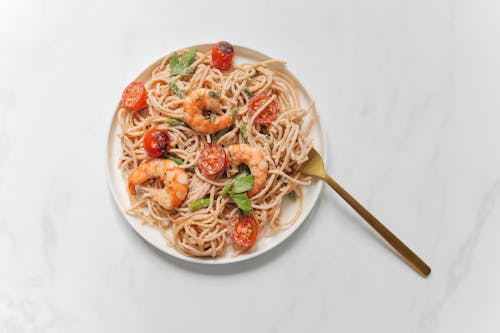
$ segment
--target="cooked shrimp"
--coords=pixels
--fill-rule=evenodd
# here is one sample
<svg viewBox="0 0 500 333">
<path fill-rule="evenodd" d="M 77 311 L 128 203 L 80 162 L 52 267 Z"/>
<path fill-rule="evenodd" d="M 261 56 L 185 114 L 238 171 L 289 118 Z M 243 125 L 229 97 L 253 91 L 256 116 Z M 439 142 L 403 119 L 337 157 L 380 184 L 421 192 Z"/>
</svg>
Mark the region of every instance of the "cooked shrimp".
<svg viewBox="0 0 500 333">
<path fill-rule="evenodd" d="M 202 134 L 210 134 L 215 133 L 230 126 L 232 121 L 231 117 L 224 115 L 220 115 L 221 111 L 220 105 L 216 93 L 204 88 L 199 88 L 192 91 L 188 96 L 184 102 L 184 110 L 185 114 L 184 121 L 195 131 Z"/>
<path fill-rule="evenodd" d="M 265 185 L 268 172 L 268 164 L 264 157 L 263 151 L 257 147 L 253 147 L 248 144 L 232 144 L 227 149 L 228 157 L 231 164 L 236 166 L 242 163 L 246 164 L 249 168 L 251 173 L 254 177 L 254 185 L 248 193 L 249 197 L 258 193 Z"/>
<path fill-rule="evenodd" d="M 176 163 L 171 160 L 163 159 L 153 159 L 137 167 L 130 175 L 128 179 L 128 184 L 129 192 L 134 196 L 136 192 L 135 186 L 139 185 L 152 178 L 161 178 L 165 184 L 165 188 L 161 190 L 153 189 L 148 190 L 152 195 L 154 200 L 158 202 L 163 207 L 167 209 L 173 209 L 179 206 L 185 199 L 188 191 L 188 177 L 184 169 L 178 167 Z"/>
</svg>

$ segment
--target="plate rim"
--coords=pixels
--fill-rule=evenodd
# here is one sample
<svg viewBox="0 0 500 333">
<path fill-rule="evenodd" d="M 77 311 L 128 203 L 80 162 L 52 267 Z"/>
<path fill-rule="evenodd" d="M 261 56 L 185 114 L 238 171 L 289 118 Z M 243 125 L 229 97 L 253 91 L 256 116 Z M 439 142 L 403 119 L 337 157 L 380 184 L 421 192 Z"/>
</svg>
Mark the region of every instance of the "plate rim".
<svg viewBox="0 0 500 333">
<path fill-rule="evenodd" d="M 166 249 L 158 246 L 153 242 L 148 239 L 147 235 L 141 230 L 145 225 L 141 224 L 137 227 L 131 220 L 133 217 L 126 214 L 125 209 L 121 205 L 118 197 L 117 190 L 113 184 L 111 172 L 112 164 L 112 143 L 114 138 L 113 133 L 114 124 L 120 102 L 120 97 L 109 119 L 106 134 L 106 140 L 107 146 L 105 150 L 106 175 L 108 187 L 112 195 L 114 202 L 118 209 L 122 217 L 126 220 L 128 225 L 150 246 L 162 253 L 183 261 L 197 264 L 208 265 L 227 265 L 252 259 L 270 251 L 279 245 L 287 241 L 305 222 L 316 205 L 324 185 L 322 181 L 318 179 L 318 187 L 309 210 L 305 209 L 299 217 L 297 221 L 286 229 L 287 233 L 282 239 L 269 245 L 265 248 L 249 253 L 227 258 L 204 258 L 187 256 L 176 249 L 167 245 Z M 188 46 L 171 51 L 150 64 L 136 76 L 135 80 L 139 79 L 144 73 L 160 62 L 168 55 L 178 50 L 196 48 L 201 49 L 213 46 L 213 42 Z M 325 164 L 327 160 L 327 143 L 326 134 L 322 125 L 320 115 L 316 108 L 316 103 L 313 109 L 314 115 L 318 122 L 323 149 L 322 156 Z M 284 70 L 293 80 L 303 92 L 307 98 L 315 103 L 308 92 L 302 84 L 298 77 L 284 66 Z M 270 59 L 275 59 L 267 55 L 254 49 L 236 44 L 232 45 L 237 49 L 243 50 L 247 53 L 252 53 L 259 57 Z"/>
</svg>

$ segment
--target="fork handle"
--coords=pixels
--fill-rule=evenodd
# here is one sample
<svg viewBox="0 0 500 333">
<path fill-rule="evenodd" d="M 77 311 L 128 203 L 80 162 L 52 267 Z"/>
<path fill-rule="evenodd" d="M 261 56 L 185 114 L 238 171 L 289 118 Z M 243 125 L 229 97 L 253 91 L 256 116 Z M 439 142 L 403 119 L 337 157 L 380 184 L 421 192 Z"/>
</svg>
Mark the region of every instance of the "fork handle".
<svg viewBox="0 0 500 333">
<path fill-rule="evenodd" d="M 325 180 L 362 218 L 394 249 L 397 254 L 409 264 L 412 268 L 426 278 L 430 274 L 431 268 L 409 248 L 388 229 L 373 215 L 367 210 L 338 183 L 334 179 L 327 175 L 326 175 Z"/>
</svg>

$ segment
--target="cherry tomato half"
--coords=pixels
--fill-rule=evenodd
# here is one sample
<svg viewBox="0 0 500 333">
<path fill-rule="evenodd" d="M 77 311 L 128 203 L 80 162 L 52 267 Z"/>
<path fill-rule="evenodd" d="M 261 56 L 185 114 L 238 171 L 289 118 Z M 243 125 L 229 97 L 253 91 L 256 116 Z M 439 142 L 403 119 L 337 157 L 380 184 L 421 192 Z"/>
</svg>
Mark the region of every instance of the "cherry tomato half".
<svg viewBox="0 0 500 333">
<path fill-rule="evenodd" d="M 140 109 L 146 105 L 147 95 L 147 91 L 143 83 L 139 81 L 133 81 L 127 86 L 123 92 L 121 101 L 121 105 L 132 110 L 136 110 Z"/>
<path fill-rule="evenodd" d="M 245 247 L 250 247 L 256 242 L 258 234 L 258 225 L 251 215 L 243 215 L 243 217 L 241 218 L 236 217 L 232 220 L 230 222 L 227 229 L 229 236 L 235 244 Z"/>
<path fill-rule="evenodd" d="M 278 114 L 278 108 L 277 104 L 274 99 L 257 117 L 254 121 L 256 124 L 263 125 L 268 125 L 272 123 L 277 118 Z M 249 112 L 249 116 L 252 117 L 255 112 L 272 97 L 270 96 L 261 94 L 251 98 L 248 106 Z"/>
<path fill-rule="evenodd" d="M 221 41 L 212 47 L 212 60 L 214 67 L 222 70 L 226 70 L 232 67 L 232 61 L 234 53 L 233 46 L 229 43 L 225 41 Z"/>
<path fill-rule="evenodd" d="M 204 175 L 208 177 L 212 177 L 216 176 L 222 172 L 226 168 L 227 162 L 227 158 L 225 150 L 219 145 L 215 143 L 213 143 L 204 147 L 201 152 L 199 157 L 198 164 L 201 171 Z"/>
<path fill-rule="evenodd" d="M 170 147 L 170 137 L 167 130 L 163 129 L 153 128 L 146 132 L 144 139 L 144 148 L 147 154 L 151 157 L 159 157 L 163 155 L 169 151 Z"/>
</svg>

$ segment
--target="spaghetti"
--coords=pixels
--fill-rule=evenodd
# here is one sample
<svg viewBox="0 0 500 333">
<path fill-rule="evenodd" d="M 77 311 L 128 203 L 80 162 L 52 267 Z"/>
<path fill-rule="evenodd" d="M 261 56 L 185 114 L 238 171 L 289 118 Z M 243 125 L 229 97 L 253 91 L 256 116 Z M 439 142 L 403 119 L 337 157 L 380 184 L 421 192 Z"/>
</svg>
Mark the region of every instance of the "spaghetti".
<svg viewBox="0 0 500 333">
<path fill-rule="evenodd" d="M 128 213 L 158 228 L 166 238 L 169 244 L 185 255 L 201 257 L 218 257 L 225 253 L 229 245 L 233 244 L 236 255 L 248 249 L 236 246 L 227 233 L 228 224 L 242 213 L 229 195 L 222 195 L 223 188 L 241 171 L 241 166 L 228 165 L 218 177 L 208 177 L 199 170 L 199 157 L 203 148 L 212 143 L 217 143 L 223 147 L 246 144 L 261 149 L 268 166 L 267 174 L 263 188 L 250 198 L 253 218 L 258 225 L 258 237 L 268 236 L 295 222 L 302 212 L 302 192 L 299 186 L 310 185 L 311 179 L 298 171 L 307 158 L 313 142 L 307 137 L 312 125 L 312 117 L 306 118 L 314 106 L 302 108 L 293 81 L 276 67 L 283 61 L 272 60 L 251 64 L 242 64 L 225 71 L 215 68 L 209 53 L 196 52 L 191 65 L 193 69 L 191 73 L 180 75 L 172 75 L 171 59 L 174 53 L 166 57 L 152 72 L 152 76 L 145 84 L 147 92 L 147 106 L 134 112 L 124 106 L 117 112 L 122 132 L 120 136 L 123 152 L 120 158 L 120 168 L 125 177 L 152 158 L 143 150 L 145 132 L 153 128 L 167 129 L 169 133 L 171 147 L 169 154 L 187 174 L 189 179 L 187 196 L 179 207 L 167 210 L 154 199 L 153 192 L 164 188 L 164 181 L 159 178 L 150 179 L 142 184 L 135 195 L 130 195 L 131 205 Z M 216 93 L 220 108 L 218 116 L 227 115 L 232 117 L 231 126 L 214 134 L 200 134 L 182 122 L 185 118 L 184 104 L 188 93 L 198 88 L 205 88 Z M 289 193 L 295 193 L 300 203 L 300 209 L 290 221 L 281 221 L 282 202 Z M 266 109 L 271 103 L 275 103 L 279 111 L 275 120 L 268 124 L 258 123 Z M 249 104 L 252 96 L 268 96 L 250 115 Z M 204 207 L 194 210 L 189 206 L 201 199 L 205 199 L 207 203 Z M 179 50 L 179 55 L 185 55 L 189 50 Z M 311 120 L 304 126 L 304 118 Z"/>
</svg>

